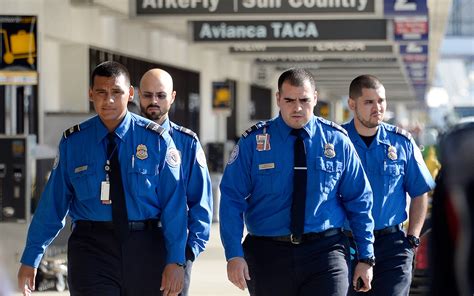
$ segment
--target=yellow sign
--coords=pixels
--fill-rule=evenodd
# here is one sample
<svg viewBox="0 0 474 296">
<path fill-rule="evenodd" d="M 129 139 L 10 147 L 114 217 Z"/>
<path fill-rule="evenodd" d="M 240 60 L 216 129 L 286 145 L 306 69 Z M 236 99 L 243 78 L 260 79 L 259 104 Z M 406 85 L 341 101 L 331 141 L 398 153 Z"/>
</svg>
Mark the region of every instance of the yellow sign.
<svg viewBox="0 0 474 296">
<path fill-rule="evenodd" d="M 328 119 L 330 118 L 330 108 L 329 103 L 322 101 L 318 101 L 318 102 L 314 111 L 314 114 L 323 118 Z"/>
<path fill-rule="evenodd" d="M 230 109 L 231 107 L 233 96 L 233 89 L 232 84 L 228 81 L 224 81 L 226 82 L 213 82 L 212 86 L 213 88 L 213 94 L 212 105 L 213 109 Z"/>
<path fill-rule="evenodd" d="M 18 31 L 18 33 L 10 35 L 10 44 L 8 41 L 8 35 L 6 30 L 0 28 L 0 32 L 4 35 L 3 39 L 5 44 L 5 54 L 3 55 L 3 59 L 6 64 L 12 64 L 15 59 L 21 59 L 26 58 L 29 65 L 34 63 L 34 57 L 36 57 L 36 48 L 35 39 L 34 35 L 23 30 Z"/>
<path fill-rule="evenodd" d="M 10 16 L 0 15 L 0 84 L 37 84 L 37 59 L 36 61 L 37 53 L 36 28 L 37 16 Z M 26 74 L 24 72 L 33 72 Z"/>
</svg>

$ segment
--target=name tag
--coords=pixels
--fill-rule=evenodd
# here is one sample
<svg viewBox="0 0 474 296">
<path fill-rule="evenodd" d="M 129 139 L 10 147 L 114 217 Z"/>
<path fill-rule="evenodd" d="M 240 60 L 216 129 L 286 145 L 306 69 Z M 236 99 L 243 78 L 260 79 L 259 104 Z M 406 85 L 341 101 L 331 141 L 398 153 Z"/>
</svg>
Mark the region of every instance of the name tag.
<svg viewBox="0 0 474 296">
<path fill-rule="evenodd" d="M 275 168 L 275 164 L 273 163 L 266 163 L 264 164 L 260 164 L 259 166 L 259 170 L 275 169 L 273 168 Z"/>
<path fill-rule="evenodd" d="M 75 168 L 74 172 L 77 173 L 84 171 L 88 169 L 88 165 L 83 165 L 85 166 L 82 166 Z"/>
<path fill-rule="evenodd" d="M 108 181 L 102 181 L 101 184 L 101 197 L 100 195 L 101 203 L 104 204 L 111 204 L 112 201 L 110 199 L 110 182 Z"/>
</svg>

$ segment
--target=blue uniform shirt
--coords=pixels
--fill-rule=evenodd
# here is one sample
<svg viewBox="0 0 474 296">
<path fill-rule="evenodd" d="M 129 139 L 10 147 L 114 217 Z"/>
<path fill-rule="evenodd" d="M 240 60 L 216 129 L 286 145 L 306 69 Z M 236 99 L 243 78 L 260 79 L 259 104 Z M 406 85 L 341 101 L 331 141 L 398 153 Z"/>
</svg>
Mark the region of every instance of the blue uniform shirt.
<svg viewBox="0 0 474 296">
<path fill-rule="evenodd" d="M 375 138 L 369 148 L 356 131 L 354 124 L 354 120 L 342 125 L 348 132 L 348 134 L 358 153 L 372 188 L 374 196 L 374 203 L 372 211 L 376 230 L 402 223 L 407 219 L 406 205 L 406 196 L 407 192 L 412 198 L 422 195 L 434 188 L 435 184 L 428 169 L 427 168 L 420 151 L 413 139 L 408 133 L 392 125 L 384 123 L 380 124 Z"/>
<path fill-rule="evenodd" d="M 279 117 L 259 124 L 245 132 L 233 151 L 226 167 L 221 183 L 220 226 L 221 236 L 227 259 L 244 256 L 241 243 L 244 219 L 249 234 L 264 236 L 281 236 L 290 234 L 290 224 L 293 184 L 293 144 L 296 138 L 290 134 L 291 128 Z M 372 205 L 372 194 L 369 183 L 354 149 L 343 129 L 333 123 L 318 117 L 313 117 L 304 128 L 307 134 L 304 140 L 307 156 L 307 189 L 305 225 L 304 232 L 320 232 L 331 228 L 342 227 L 346 218 L 350 220 L 361 257 L 365 258 L 373 255 L 373 220 L 370 213 Z"/>
<path fill-rule="evenodd" d="M 167 252 L 166 263 L 184 262 L 184 253 L 186 241 L 186 210 L 183 184 L 180 178 L 180 163 L 179 154 L 169 134 L 156 124 L 146 119 L 128 112 L 115 131 L 118 138 L 118 153 L 129 220 L 161 219 Z M 37 267 L 46 248 L 64 225 L 67 212 L 72 220 L 112 221 L 112 206 L 102 204 L 100 198 L 101 182 L 105 180 L 105 170 L 108 130 L 97 115 L 65 132 L 60 142 L 58 156 L 29 228 L 26 245 L 21 261 L 24 264 Z M 155 130 L 163 130 L 160 136 Z M 154 131 L 149 127 L 154 127 Z"/>
<path fill-rule="evenodd" d="M 182 176 L 186 193 L 188 212 L 188 245 L 192 251 L 195 259 L 205 248 L 205 244 L 209 241 L 210 230 L 212 221 L 212 186 L 204 152 L 196 134 L 190 130 L 182 127 L 167 119 L 163 122 L 162 127 L 168 130 L 177 148 L 180 152 L 182 160 Z"/>
</svg>

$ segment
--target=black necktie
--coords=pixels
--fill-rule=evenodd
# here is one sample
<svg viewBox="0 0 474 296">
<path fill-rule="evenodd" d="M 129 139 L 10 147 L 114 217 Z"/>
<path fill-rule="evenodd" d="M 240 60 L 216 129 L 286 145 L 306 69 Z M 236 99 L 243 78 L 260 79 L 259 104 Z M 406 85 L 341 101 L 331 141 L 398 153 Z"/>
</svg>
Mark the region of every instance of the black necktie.
<svg viewBox="0 0 474 296">
<path fill-rule="evenodd" d="M 108 141 L 107 156 L 110 162 L 110 170 L 109 174 L 110 188 L 110 197 L 112 201 L 112 218 L 114 226 L 114 230 L 119 239 L 123 242 L 128 236 L 129 229 L 128 226 L 128 217 L 127 212 L 124 192 L 119 161 L 118 158 L 118 148 L 114 138 L 116 138 L 115 133 L 109 133 L 107 137 Z"/>
<path fill-rule="evenodd" d="M 291 232 L 295 238 L 300 238 L 304 232 L 305 214 L 306 195 L 307 177 L 306 155 L 303 138 L 304 129 L 293 129 L 291 134 L 297 137 L 294 144 L 294 166 L 293 189 L 292 199 L 291 216 Z"/>
</svg>

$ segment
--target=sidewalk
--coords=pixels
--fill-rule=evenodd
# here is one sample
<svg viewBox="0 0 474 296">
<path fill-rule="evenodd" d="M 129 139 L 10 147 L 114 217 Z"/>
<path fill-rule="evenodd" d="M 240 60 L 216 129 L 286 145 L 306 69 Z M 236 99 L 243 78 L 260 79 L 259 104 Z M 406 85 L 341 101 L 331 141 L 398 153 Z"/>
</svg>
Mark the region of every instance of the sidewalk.
<svg viewBox="0 0 474 296">
<path fill-rule="evenodd" d="M 220 240 L 218 223 L 213 223 L 211 231 L 211 239 L 207 246 L 206 251 L 199 256 L 197 260 L 193 265 L 192 278 L 190 290 L 190 296 L 236 296 L 249 295 L 248 290 L 242 291 L 229 282 L 227 278 L 226 265 L 223 248 Z M 32 295 L 47 296 L 64 296 L 69 295 L 68 291 L 62 292 L 57 292 L 37 292 Z M 20 293 L 16 293 L 15 296 L 21 295 Z"/>
<path fill-rule="evenodd" d="M 218 223 L 213 223 L 211 231 L 211 238 L 206 248 L 206 251 L 201 254 L 193 265 L 192 278 L 190 290 L 190 296 L 232 296 L 249 295 L 248 290 L 242 291 L 228 281 L 227 277 L 226 264 L 223 247 L 220 240 Z"/>
</svg>

